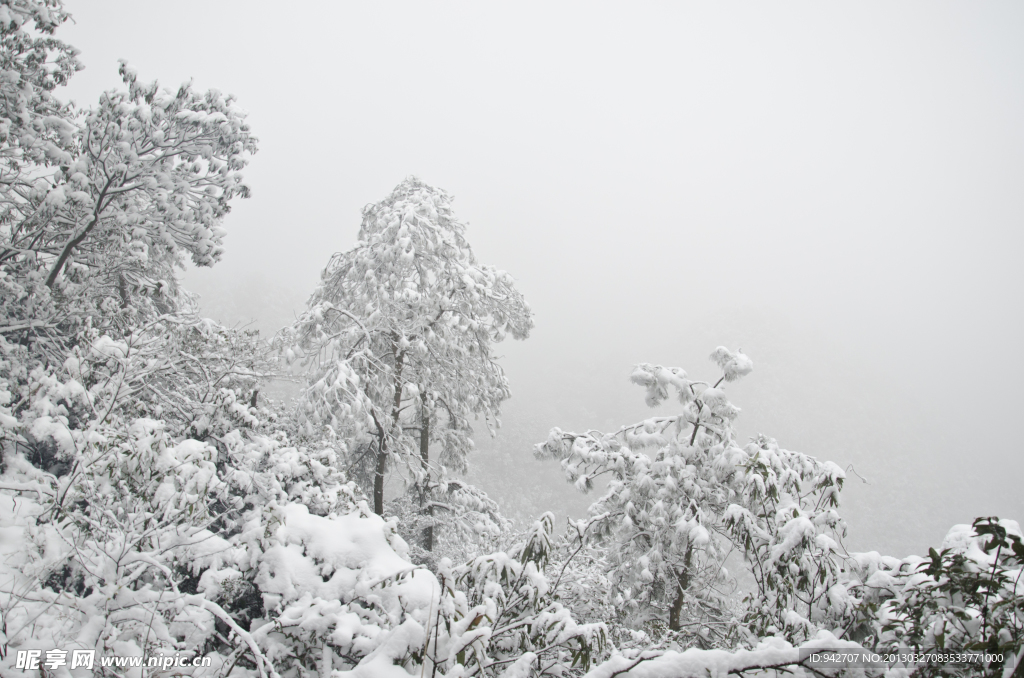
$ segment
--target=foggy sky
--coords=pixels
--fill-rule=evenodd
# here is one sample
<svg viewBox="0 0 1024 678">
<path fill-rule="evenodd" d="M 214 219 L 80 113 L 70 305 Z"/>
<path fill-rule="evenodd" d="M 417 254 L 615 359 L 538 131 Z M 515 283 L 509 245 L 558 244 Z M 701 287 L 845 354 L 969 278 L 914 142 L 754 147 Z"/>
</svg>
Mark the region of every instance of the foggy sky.
<svg viewBox="0 0 1024 678">
<path fill-rule="evenodd" d="M 737 424 L 744 437 L 763 431 L 784 446 L 855 467 L 870 485 L 851 474 L 843 499 L 852 547 L 904 555 L 938 545 L 951 524 L 991 514 L 1024 521 L 1024 456 L 1017 426 L 1024 405 L 1021 302 L 1024 278 L 1024 5 L 1008 2 L 794 3 L 415 3 L 123 2 L 68 2 L 76 22 L 57 35 L 79 48 L 85 67 L 63 94 L 85 105 L 118 83 L 116 59 L 171 88 L 186 80 L 236 94 L 261 144 L 245 176 L 255 195 L 232 208 L 225 259 L 213 269 L 186 272 L 185 285 L 203 295 L 204 310 L 228 323 L 253 318 L 264 332 L 286 324 L 312 290 L 331 253 L 353 246 L 363 205 L 379 200 L 410 173 L 452 193 L 478 259 L 511 272 L 536 313 L 536 330 L 528 341 L 499 347 L 513 388 L 502 434 L 474 458 L 481 484 L 510 501 L 530 493 L 493 480 L 513 468 L 524 487 L 584 508 L 588 502 L 558 480 L 556 464 L 532 461 L 529 447 L 552 427 L 609 429 L 648 415 L 640 390 L 625 379 L 637 361 L 681 366 L 698 379 L 715 377 L 706 356 L 720 343 L 745 350 L 756 370 L 728 391 L 743 412 Z"/>
</svg>

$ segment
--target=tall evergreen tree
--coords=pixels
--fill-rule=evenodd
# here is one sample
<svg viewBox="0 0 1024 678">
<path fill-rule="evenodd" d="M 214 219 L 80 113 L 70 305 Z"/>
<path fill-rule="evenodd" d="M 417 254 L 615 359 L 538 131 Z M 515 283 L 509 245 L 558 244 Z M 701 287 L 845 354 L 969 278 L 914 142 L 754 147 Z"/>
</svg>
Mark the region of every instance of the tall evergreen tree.
<svg viewBox="0 0 1024 678">
<path fill-rule="evenodd" d="M 524 340 L 533 326 L 530 309 L 508 273 L 477 261 L 465 236 L 466 225 L 455 217 L 448 194 L 411 177 L 399 184 L 387 198 L 365 209 L 356 247 L 332 257 L 304 313 L 288 334 L 310 367 L 310 379 L 304 398 L 309 418 L 351 431 L 373 458 L 373 499 L 375 512 L 383 513 L 385 471 L 390 463 L 403 461 L 416 479 L 424 509 L 430 512 L 445 469 L 463 470 L 472 445 L 470 415 L 484 416 L 489 426 L 496 422 L 501 403 L 509 397 L 508 382 L 492 351 L 492 345 L 508 336 Z M 429 458 L 432 445 L 439 447 L 437 459 Z M 432 539 L 428 528 L 424 543 L 429 549 Z"/>
</svg>

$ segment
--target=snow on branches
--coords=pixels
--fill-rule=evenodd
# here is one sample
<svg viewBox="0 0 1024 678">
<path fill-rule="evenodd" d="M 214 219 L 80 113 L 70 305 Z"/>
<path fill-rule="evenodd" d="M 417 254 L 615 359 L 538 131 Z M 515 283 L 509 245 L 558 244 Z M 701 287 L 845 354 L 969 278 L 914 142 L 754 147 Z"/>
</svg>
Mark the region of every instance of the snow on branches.
<svg viewBox="0 0 1024 678">
<path fill-rule="evenodd" d="M 478 263 L 465 237 L 466 226 L 455 217 L 448 194 L 411 177 L 400 184 L 386 199 L 365 208 L 356 248 L 332 256 L 304 314 L 279 342 L 291 356 L 302 356 L 309 370 L 309 385 L 304 394 L 306 416 L 313 422 L 327 425 L 353 439 L 364 439 L 374 458 L 373 495 L 375 512 L 383 512 L 383 478 L 389 464 L 403 463 L 417 486 L 421 504 L 430 514 L 438 505 L 429 498 L 440 490 L 441 467 L 464 472 L 467 454 L 472 447 L 470 415 L 483 417 L 495 425 L 501 403 L 510 396 L 507 381 L 492 353 L 492 344 L 509 336 L 525 339 L 533 325 L 530 309 L 506 272 Z M 434 463 L 429 457 L 432 444 L 440 448 Z M 428 551 L 433 538 L 429 530 L 424 538 Z"/>
<path fill-rule="evenodd" d="M 608 490 L 589 509 L 594 528 L 587 537 L 607 546 L 611 597 L 637 623 L 667 611 L 670 631 L 697 630 L 696 642 L 705 644 L 714 636 L 721 642 L 731 633 L 731 612 L 722 588 L 730 582 L 724 561 L 735 549 L 747 559 L 758 590 L 745 620 L 763 632 L 783 631 L 794 640 L 803 639 L 832 613 L 827 592 L 836 582 L 841 552 L 837 540 L 846 530 L 835 510 L 844 475 L 836 465 L 779 448 L 775 442 L 762 436 L 743 448 L 735 442 L 732 423 L 740 411 L 728 401 L 720 385 L 749 373 L 753 364 L 746 355 L 719 347 L 710 358 L 722 368 L 723 374 L 714 384 L 690 379 L 682 369 L 640 364 L 630 379 L 647 390 L 647 402 L 654 406 L 667 398 L 671 387 L 683 407 L 680 415 L 652 418 L 608 434 L 592 431 L 576 434 L 554 429 L 546 442 L 536 447 L 538 456 L 559 459 L 568 480 L 585 492 L 596 477 L 610 475 Z"/>
<path fill-rule="evenodd" d="M 850 636 L 881 652 L 897 647 L 921 653 L 988 653 L 990 657 L 1001 656 L 1004 660 L 971 665 L 942 664 L 922 665 L 914 675 L 924 676 L 971 675 L 1009 675 L 1024 661 L 1024 537 L 1016 521 L 988 517 L 976 519 L 972 525 L 956 525 L 947 533 L 940 550 L 930 549 L 927 557 L 913 556 L 901 559 L 881 556 L 876 552 L 854 554 L 843 583 L 852 605 L 846 626 Z"/>
<path fill-rule="evenodd" d="M 178 288 L 172 270 L 188 255 L 199 266 L 217 262 L 230 200 L 248 194 L 240 174 L 256 144 L 232 99 L 217 92 L 163 91 L 121 66 L 127 92 L 107 92 L 93 110 L 73 110 L 51 94 L 79 68 L 74 49 L 52 37 L 67 16 L 58 0 L 0 0 L 0 678 L 20 677 L 19 651 L 81 649 L 125 657 L 202 655 L 213 665 L 189 670 L 195 678 L 514 677 L 823 674 L 806 663 L 806 650 L 820 648 L 986 651 L 1008 658 L 985 664 L 986 675 L 1009 676 L 1024 654 L 1024 548 L 1018 524 L 987 517 L 953 529 L 940 551 L 905 560 L 844 552 L 838 502 L 845 474 L 838 466 L 781 448 L 764 435 L 739 445 L 724 385 L 752 372 L 748 356 L 720 347 L 711 356 L 723 373 L 714 383 L 692 379 L 682 369 L 642 364 L 630 376 L 653 406 L 675 396 L 681 411 L 605 433 L 553 431 L 538 453 L 558 459 L 568 479 L 584 492 L 609 475 L 608 489 L 562 539 L 549 512 L 517 536 L 487 494 L 447 475 L 465 468 L 473 414 L 493 423 L 510 389 L 491 347 L 506 336 L 525 339 L 533 325 L 530 310 L 508 274 L 476 262 L 447 194 L 411 178 L 365 211 L 356 248 L 332 257 L 304 315 L 276 340 L 287 356 L 306 361 L 310 377 L 298 412 L 258 396 L 275 363 L 257 335 L 198 318 L 192 296 Z M 430 550 L 438 521 L 463 539 L 496 545 L 458 564 Z M 383 510 L 383 474 L 390 463 L 402 464 L 415 490 Z M 730 596 L 729 553 L 743 554 L 749 594 L 742 604 Z M 888 675 L 970 675 L 978 666 L 888 668 Z M 370 461 L 372 508 L 357 483 L 360 460 Z M 109 666 L 73 675 L 110 675 Z M 43 674 L 71 676 L 63 667 Z"/>
<path fill-rule="evenodd" d="M 120 71 L 127 91 L 105 91 L 96 107 L 80 110 L 56 102 L 48 91 L 79 68 L 73 49 L 50 38 L 29 39 L 21 26 L 29 15 L 36 16 L 36 25 L 50 30 L 64 18 L 58 2 L 3 4 L 10 19 L 0 22 L 5 53 L 13 52 L 0 83 L 0 156 L 4 179 L 0 186 L 0 282 L 5 288 L 3 334 L 35 330 L 36 341 L 56 340 L 55 327 L 78 329 L 86 323 L 129 324 L 148 312 L 165 313 L 183 303 L 173 271 L 188 255 L 196 265 L 210 265 L 220 258 L 224 233 L 221 224 L 233 198 L 249 196 L 240 174 L 257 145 L 232 97 L 214 91 L 198 92 L 187 83 L 175 91 L 161 90 L 157 83 L 143 84 L 123 62 Z"/>
</svg>

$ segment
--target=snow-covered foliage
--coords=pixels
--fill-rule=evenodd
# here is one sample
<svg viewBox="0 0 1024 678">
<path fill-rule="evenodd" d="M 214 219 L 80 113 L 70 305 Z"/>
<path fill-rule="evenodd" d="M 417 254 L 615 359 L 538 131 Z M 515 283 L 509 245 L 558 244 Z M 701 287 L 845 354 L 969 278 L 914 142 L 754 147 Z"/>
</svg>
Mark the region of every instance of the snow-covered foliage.
<svg viewBox="0 0 1024 678">
<path fill-rule="evenodd" d="M 434 619 L 433 634 L 425 647 L 425 664 L 451 667 L 445 676 L 561 676 L 574 667 L 585 670 L 603 653 L 606 635 L 605 624 L 577 624 L 569 610 L 555 598 L 558 580 L 549 578 L 552 547 L 553 516 L 547 512 L 508 550 L 474 558 L 464 565 L 455 567 L 445 560 L 440 575 L 444 593 Z"/>
<path fill-rule="evenodd" d="M 201 266 L 217 262 L 230 200 L 248 194 L 240 174 L 256 144 L 230 96 L 144 85 L 122 64 L 126 92 L 105 92 L 96 108 L 79 111 L 56 100 L 52 90 L 79 69 L 75 50 L 52 36 L 67 16 L 58 0 L 0 0 L 0 633 L 0 677 L 22 676 L 19 651 L 96 650 L 99 656 L 203 656 L 212 665 L 178 670 L 198 678 L 337 678 L 744 675 L 1010 675 L 1024 654 L 1024 548 L 1018 524 L 989 517 L 952 529 L 941 551 L 905 560 L 844 552 L 837 506 L 844 475 L 839 466 L 786 450 L 764 435 L 740 446 L 731 426 L 739 412 L 722 388 L 753 370 L 748 356 L 719 347 L 711 357 L 723 372 L 715 384 L 692 380 L 682 370 L 643 364 L 632 374 L 653 406 L 675 394 L 681 414 L 654 418 L 607 434 L 554 432 L 539 453 L 557 458 L 581 491 L 607 473 L 612 481 L 589 515 L 558 537 L 549 512 L 517 535 L 487 494 L 448 475 L 465 469 L 473 414 L 493 425 L 510 388 L 490 349 L 505 337 L 526 338 L 533 318 L 508 274 L 475 261 L 447 194 L 411 178 L 365 212 L 357 247 L 332 258 L 304 316 L 276 340 L 283 351 L 308 363 L 310 380 L 299 411 L 259 397 L 277 363 L 258 336 L 197 317 L 195 299 L 177 285 L 175 269 L 188 257 Z M 883 651 L 895 646 L 919 650 L 985 650 L 1008 658 L 982 667 L 811 668 L 806 652 L 821 648 Z M 384 507 L 381 481 L 389 463 L 404 471 L 414 490 Z M 91 669 L 43 666 L 40 676 L 143 675 L 98 664 Z M 730 551 L 745 558 L 750 594 L 741 601 L 725 565 Z M 451 539 L 431 552 L 436 523 L 447 525 Z M 372 507 L 359 487 L 373 487 Z"/>
<path fill-rule="evenodd" d="M 449 194 L 409 177 L 382 201 L 365 208 L 357 246 L 331 258 L 303 316 L 278 340 L 289 356 L 302 356 L 309 370 L 309 384 L 303 395 L 304 414 L 312 424 L 326 425 L 358 443 L 372 461 L 374 511 L 384 512 L 384 475 L 389 465 L 401 464 L 414 482 L 418 502 L 429 517 L 456 504 L 462 507 L 449 515 L 463 515 L 473 502 L 469 492 L 449 490 L 444 470 L 465 471 L 467 454 L 472 447 L 470 415 L 483 416 L 489 425 L 496 425 L 500 404 L 509 397 L 508 382 L 492 354 L 492 344 L 510 336 L 523 340 L 533 325 L 531 313 L 509 274 L 477 262 L 465 237 L 466 225 L 455 218 Z M 428 525 L 424 542 L 431 549 L 432 535 Z M 431 446 L 438 448 L 434 461 L 429 460 Z"/>
<path fill-rule="evenodd" d="M 550 549 L 551 517 L 544 517 L 519 545 L 458 567 L 442 562 L 442 579 L 411 563 L 395 520 L 386 521 L 372 513 L 354 485 L 345 481 L 336 451 L 292 446 L 267 410 L 239 405 L 236 391 L 223 387 L 203 423 L 135 417 L 133 392 L 126 387 L 102 397 L 64 370 L 32 381 L 33 399 L 5 408 L 5 472 L 0 481 L 0 518 L 3 558 L 0 568 L 0 601 L 8 649 L 96 649 L 103 655 L 201 654 L 214 660 L 208 675 L 302 675 L 333 670 L 368 676 L 406 675 L 427 661 L 435 675 L 495 676 L 532 651 L 526 675 L 560 675 L 568 665 L 586 666 L 600 655 L 604 627 L 579 625 L 554 597 L 544 571 Z M 129 342 L 102 338 L 94 343 L 93 354 L 119 358 L 112 382 L 133 384 L 151 361 L 132 361 Z M 0 673 L 17 675 L 10 651 Z M 44 442 L 55 450 L 48 458 L 37 453 Z M 83 374 L 82 361 L 73 364 L 74 374 Z M 90 396 L 101 406 L 88 407 Z"/>
<path fill-rule="evenodd" d="M 881 556 L 877 553 L 854 554 L 844 584 L 851 594 L 854 612 L 847 624 L 852 638 L 856 638 L 880 651 L 894 647 L 912 648 L 919 652 L 983 652 L 1017 658 L 1017 665 L 1024 656 L 1024 548 L 1020 526 L 1014 521 L 980 517 L 971 525 L 955 525 L 947 535 L 940 551 L 931 548 L 927 557 L 914 556 L 901 559 Z M 979 668 L 924 666 L 917 675 L 971 675 Z M 999 668 L 1013 669 L 1013 662 L 1007 661 L 1005 667 L 987 666 L 993 676 Z"/>
<path fill-rule="evenodd" d="M 702 649 L 695 646 L 685 650 L 647 651 L 617 654 L 586 674 L 584 678 L 665 678 L 677 676 L 725 676 L 729 675 L 774 676 L 791 676 L 795 678 L 846 676 L 861 678 L 883 675 L 883 667 L 838 666 L 809 668 L 807 658 L 812 651 L 825 649 L 860 653 L 864 648 L 857 643 L 840 639 L 827 631 L 820 631 L 811 639 L 796 647 L 782 638 L 771 637 L 760 640 L 752 649 Z"/>
<path fill-rule="evenodd" d="M 396 521 L 377 517 L 341 469 L 364 440 L 354 427 L 313 427 L 281 407 L 259 402 L 259 387 L 272 366 L 255 333 L 231 330 L 196 317 L 194 299 L 178 287 L 173 272 L 186 255 L 202 266 L 217 261 L 229 200 L 247 193 L 239 173 L 255 143 L 230 97 L 142 85 L 125 65 L 120 69 L 129 91 L 105 93 L 96 109 L 77 111 L 53 99 L 49 91 L 78 68 L 73 49 L 47 36 L 66 16 L 56 1 L 0 3 L 4 56 L 2 147 L 4 214 L 0 224 L 0 438 L 4 464 L 0 484 L 0 612 L 3 628 L 0 674 L 20 675 L 14 664 L 18 650 L 95 649 L 103 656 L 202 655 L 213 660 L 205 675 L 405 675 L 428 662 L 433 675 L 497 675 L 532 652 L 527 674 L 562 675 L 568 665 L 587 666 L 601 648 L 601 627 L 578 626 L 552 597 L 543 572 L 546 539 L 531 533 L 524 546 L 463 567 L 446 564 L 442 580 L 410 561 Z M 458 471 L 469 447 L 469 413 L 494 417 L 509 388 L 488 347 L 507 333 L 522 339 L 533 323 L 508 274 L 476 264 L 443 192 L 408 181 L 409 195 L 387 201 L 364 222 L 362 272 L 384 272 L 374 257 L 389 257 L 386 233 L 393 215 L 404 223 L 421 255 L 411 261 L 422 270 L 423 308 L 438 322 L 409 325 L 398 338 L 401 349 L 419 351 L 398 380 L 399 405 L 415 404 L 427 444 L 440 444 L 442 463 Z M 430 474 L 429 507 L 447 510 L 478 532 L 492 535 L 506 528 L 493 501 L 437 466 Z M 405 445 L 408 419 L 381 409 L 389 443 Z M 385 305 L 368 326 L 381 337 L 406 316 Z"/>
<path fill-rule="evenodd" d="M 843 623 L 831 630 L 820 629 L 797 647 L 778 635 L 758 638 L 746 648 L 704 650 L 695 647 L 684 650 L 637 649 L 618 652 L 587 674 L 588 678 L 624 677 L 637 678 L 684 675 L 869 676 L 985 676 L 1008 678 L 1018 675 L 1024 653 L 1024 588 L 1020 579 L 1024 553 L 1019 525 L 1013 521 L 981 517 L 971 525 L 954 525 L 944 541 L 942 551 L 930 550 L 928 557 L 913 556 L 901 559 L 882 556 L 876 552 L 851 554 L 839 584 L 828 594 L 850 604 Z M 874 655 L 876 661 L 809 665 L 809 654 L 816 649 Z M 892 661 L 892 652 L 915 653 L 920 661 Z M 974 660 L 934 660 L 935 654 L 962 657 L 967 653 L 978 653 Z"/>
<path fill-rule="evenodd" d="M 695 643 L 705 646 L 732 642 L 737 621 L 726 595 L 731 580 L 724 561 L 734 549 L 745 557 L 757 587 L 753 603 L 747 608 L 745 622 L 759 634 L 781 632 L 795 642 L 805 638 L 834 613 L 828 594 L 840 571 L 838 541 L 845 528 L 835 509 L 845 474 L 838 466 L 779 448 L 774 441 L 763 436 L 742 447 L 736 443 L 731 424 L 740 411 L 727 400 L 721 385 L 751 372 L 752 363 L 746 355 L 720 347 L 710 356 L 724 371 L 714 384 L 693 380 L 681 369 L 641 364 L 632 372 L 632 381 L 646 388 L 648 405 L 658 405 L 673 391 L 683 407 L 680 415 L 649 419 L 608 434 L 593 431 L 577 434 L 554 429 L 547 442 L 538 446 L 538 455 L 560 459 L 567 478 L 585 492 L 597 476 L 611 474 L 608 490 L 590 507 L 591 523 L 585 537 L 607 546 L 612 601 L 637 625 L 668 612 L 668 629 L 691 634 Z"/>
<path fill-rule="evenodd" d="M 123 63 L 120 70 L 127 90 L 104 92 L 95 108 L 78 110 L 56 103 L 48 89 L 77 69 L 72 49 L 51 39 L 29 39 L 23 25 L 12 19 L 3 25 L 4 51 L 31 50 L 20 59 L 4 60 L 5 87 L 21 87 L 3 102 L 0 118 L 0 156 L 3 160 L 5 181 L 0 186 L 0 261 L 4 266 L 4 334 L 31 328 L 38 339 L 64 340 L 87 325 L 109 332 L 123 332 L 147 315 L 166 313 L 182 305 L 173 270 L 188 256 L 198 265 L 210 265 L 220 258 L 224 231 L 220 225 L 233 197 L 249 195 L 240 174 L 257 145 L 233 99 L 216 91 L 200 92 L 185 84 L 176 91 L 161 90 L 156 83 L 145 84 Z M 31 6 L 38 30 L 49 30 L 62 15 L 57 2 L 3 4 L 11 17 Z M 57 347 L 41 345 L 55 359 Z M 45 13 L 50 23 L 37 19 Z"/>
<path fill-rule="evenodd" d="M 415 493 L 408 492 L 398 496 L 386 503 L 387 513 L 398 520 L 399 532 L 409 545 L 410 558 L 415 562 L 423 564 L 436 572 L 442 559 L 447 558 L 455 562 L 492 550 L 511 532 L 512 524 L 502 513 L 498 504 L 479 488 L 449 476 L 443 467 L 434 487 L 432 497 L 425 506 L 420 503 L 420 497 Z M 424 537 L 428 534 L 435 535 L 429 545 Z"/>
</svg>

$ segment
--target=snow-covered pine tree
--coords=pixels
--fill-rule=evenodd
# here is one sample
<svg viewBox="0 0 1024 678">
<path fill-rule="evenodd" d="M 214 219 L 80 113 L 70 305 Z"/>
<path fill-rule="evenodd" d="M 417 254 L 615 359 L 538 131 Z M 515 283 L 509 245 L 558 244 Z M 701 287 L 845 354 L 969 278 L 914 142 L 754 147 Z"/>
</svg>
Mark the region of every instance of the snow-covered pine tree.
<svg viewBox="0 0 1024 678">
<path fill-rule="evenodd" d="M 374 511 L 383 513 L 385 472 L 391 462 L 402 461 L 416 479 L 421 504 L 429 514 L 438 506 L 454 508 L 452 501 L 443 502 L 445 469 L 464 471 L 472 440 L 471 415 L 483 416 L 490 426 L 496 423 L 501 403 L 509 397 L 508 383 L 493 354 L 492 345 L 508 336 L 524 340 L 533 326 L 530 309 L 508 273 L 477 261 L 465 236 L 466 225 L 454 216 L 451 196 L 414 178 L 407 178 L 386 199 L 365 208 L 356 247 L 331 258 L 305 312 L 285 336 L 295 353 L 303 355 L 309 368 L 309 384 L 303 395 L 308 419 L 331 426 L 351 439 L 364 441 L 362 448 L 372 459 Z M 429 551 L 433 537 L 428 527 L 423 543 Z M 437 458 L 430 460 L 431 447 L 437 445 Z"/>
<path fill-rule="evenodd" d="M 8 60 L 0 116 L 0 156 L 7 180 L 0 184 L 0 262 L 5 266 L 4 334 L 30 329 L 35 342 L 69 337 L 86 324 L 107 332 L 126 332 L 150 316 L 173 311 L 182 304 L 174 272 L 187 255 L 196 265 L 207 266 L 219 260 L 224 232 L 220 225 L 232 199 L 249 195 L 240 174 L 257 145 L 233 99 L 215 90 L 200 92 L 186 84 L 174 91 L 161 90 L 157 83 L 143 84 L 123 62 L 119 71 L 128 90 L 105 92 L 94 108 L 79 110 L 56 102 L 48 91 L 78 68 L 71 48 L 52 38 L 30 38 L 24 24 L 34 16 L 37 31 L 51 31 L 64 15 L 57 1 L 4 3 L 9 18 L 2 22 L 4 51 L 17 57 Z"/>
</svg>

